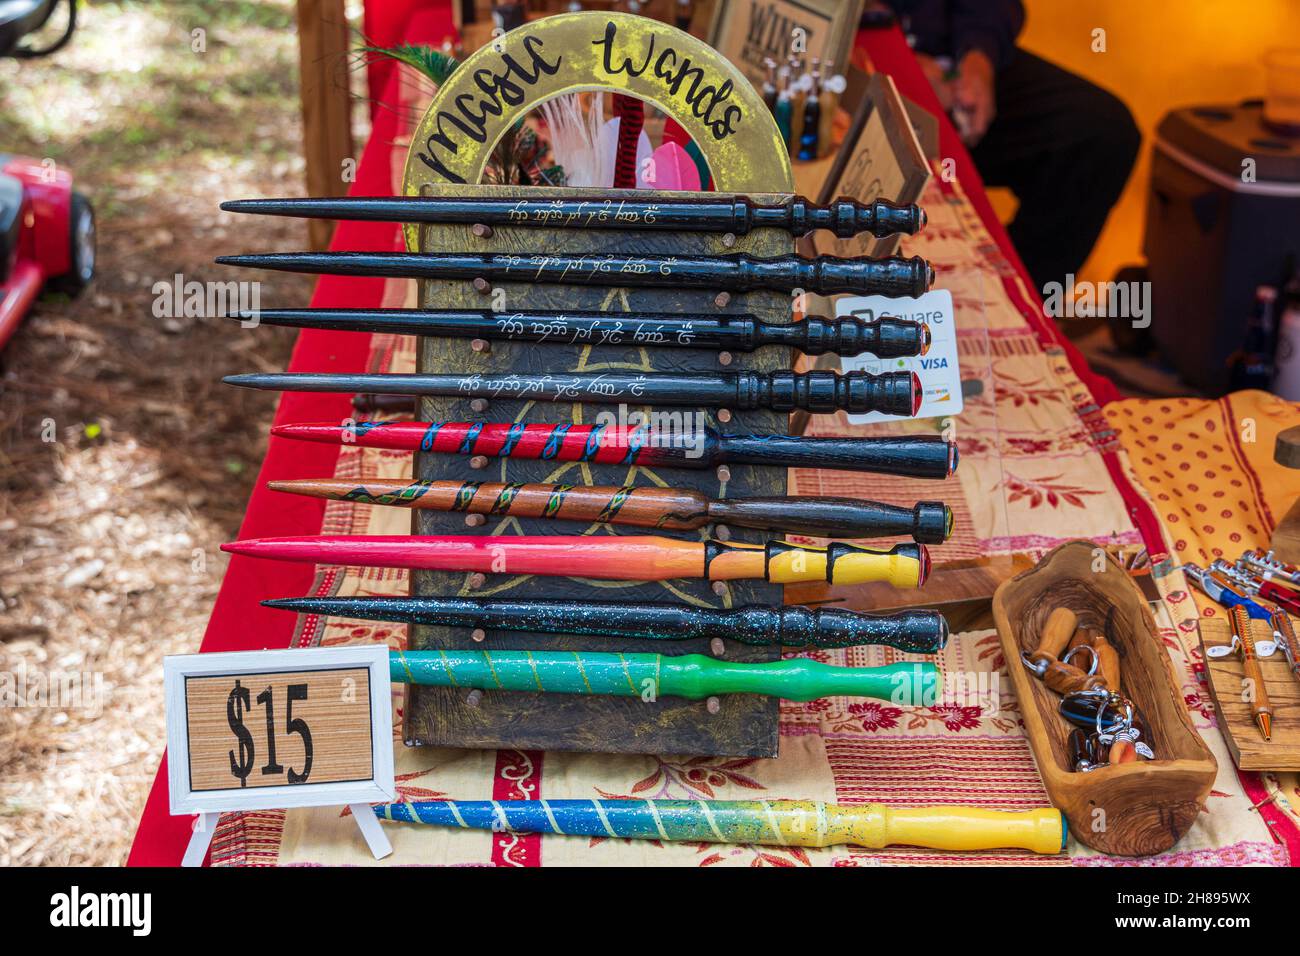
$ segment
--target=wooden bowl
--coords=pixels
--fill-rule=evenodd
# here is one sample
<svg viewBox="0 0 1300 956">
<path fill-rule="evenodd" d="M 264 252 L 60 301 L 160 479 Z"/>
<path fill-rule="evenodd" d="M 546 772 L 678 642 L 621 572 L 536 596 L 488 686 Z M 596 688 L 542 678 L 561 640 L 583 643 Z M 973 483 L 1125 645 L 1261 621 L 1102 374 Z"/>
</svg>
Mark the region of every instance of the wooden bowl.
<svg viewBox="0 0 1300 956">
<path fill-rule="evenodd" d="M 1003 583 L 994 594 L 992 609 L 1008 670 L 1021 705 L 1028 738 L 1051 802 L 1063 812 L 1076 839 L 1097 851 L 1120 856 L 1144 856 L 1168 850 L 1187 832 L 1203 806 L 1217 774 L 1215 758 L 1191 724 L 1165 648 L 1143 595 L 1118 563 L 1091 541 L 1072 541 L 1055 548 L 1034 568 Z M 1050 690 L 1021 663 L 1021 652 L 1035 650 L 1047 615 L 1061 605 L 1076 613 L 1079 626 L 1100 629 L 1121 657 L 1121 690 L 1145 716 L 1152 737 L 1147 741 L 1158 759 L 1103 767 L 1086 773 L 1070 770 L 1066 740 L 1072 727 L 1057 711 L 1061 696 Z"/>
</svg>

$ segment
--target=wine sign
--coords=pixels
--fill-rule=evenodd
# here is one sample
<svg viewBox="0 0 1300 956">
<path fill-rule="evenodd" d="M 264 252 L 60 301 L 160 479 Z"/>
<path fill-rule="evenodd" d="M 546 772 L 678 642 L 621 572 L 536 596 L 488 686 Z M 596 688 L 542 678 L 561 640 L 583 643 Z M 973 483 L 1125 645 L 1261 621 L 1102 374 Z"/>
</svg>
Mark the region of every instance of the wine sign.
<svg viewBox="0 0 1300 956">
<path fill-rule="evenodd" d="M 845 73 L 863 6 L 863 0 L 717 0 L 707 36 L 709 44 L 735 63 L 754 85 L 761 85 L 767 74 L 765 63 L 768 59 L 783 65 L 792 54 L 809 64 L 815 59 L 831 63 L 836 72 Z"/>
<path fill-rule="evenodd" d="M 200 815 L 186 858 L 187 866 L 201 862 L 219 812 L 352 804 L 365 811 L 353 814 L 377 857 L 391 852 L 365 804 L 394 798 L 391 695 L 386 645 L 171 656 L 164 659 L 170 810 L 173 815 Z"/>
</svg>

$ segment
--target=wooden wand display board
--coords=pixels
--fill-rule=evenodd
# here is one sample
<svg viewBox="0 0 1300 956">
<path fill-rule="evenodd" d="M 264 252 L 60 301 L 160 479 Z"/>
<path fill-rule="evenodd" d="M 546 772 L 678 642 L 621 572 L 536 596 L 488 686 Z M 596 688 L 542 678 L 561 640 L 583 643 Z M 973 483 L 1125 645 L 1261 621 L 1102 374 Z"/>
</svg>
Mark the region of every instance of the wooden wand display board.
<svg viewBox="0 0 1300 956">
<path fill-rule="evenodd" d="M 510 32 L 469 58 L 439 91 L 414 138 L 404 185 L 406 194 L 589 198 L 616 204 L 621 198 L 654 199 L 652 192 L 475 185 L 501 132 L 546 98 L 578 90 L 617 90 L 647 99 L 675 117 L 699 143 L 721 194 L 745 192 L 761 203 L 786 200 L 793 181 L 777 128 L 756 92 L 737 70 L 699 40 L 663 24 L 621 14 L 586 13 L 547 18 Z M 777 700 L 753 695 L 724 696 L 716 714 L 702 701 L 486 691 L 472 702 L 466 689 L 409 686 L 403 733 L 408 744 L 670 754 L 776 756 L 778 733 Z M 794 243 L 786 231 L 756 229 L 728 244 L 717 234 L 527 226 L 498 228 L 486 237 L 463 225 L 428 225 L 408 232 L 408 244 L 418 250 L 461 251 L 573 260 L 573 284 L 502 283 L 484 294 L 465 281 L 422 281 L 419 296 L 422 307 L 496 309 L 507 319 L 511 309 L 677 312 L 716 312 L 715 291 L 597 286 L 581 280 L 605 255 L 790 254 Z M 482 375 L 486 381 L 510 375 L 634 370 L 645 371 L 719 371 L 718 352 L 654 348 L 630 339 L 611 345 L 493 343 L 490 351 L 474 351 L 466 340 L 421 338 L 417 371 Z M 716 496 L 785 495 L 786 470 L 733 465 L 725 482 L 714 472 L 492 458 L 478 471 L 461 455 L 417 454 L 415 468 L 419 479 L 688 487 Z M 471 575 L 425 571 L 412 573 L 413 594 L 487 597 L 680 602 L 715 608 L 752 603 L 781 604 L 781 587 L 761 581 L 732 581 L 720 595 L 703 579 L 647 583 L 508 575 L 508 570 L 475 586 Z M 476 411 L 466 398 L 421 398 L 418 417 L 427 421 L 460 420 L 618 424 L 622 396 L 610 396 L 611 405 L 540 403 L 502 396 Z M 408 641 L 414 650 L 446 648 L 610 651 L 609 638 L 517 633 L 495 634 L 476 644 L 467 630 L 415 625 Z M 490 516 L 485 525 L 469 529 L 459 514 L 414 511 L 416 534 L 542 535 L 638 533 L 636 529 Z M 507 75 L 519 94 L 500 115 L 484 112 L 485 132 L 465 135 L 462 109 L 481 89 L 474 77 Z M 790 321 L 791 298 L 781 293 L 734 294 L 723 312 L 749 312 L 766 322 Z M 656 420 L 621 422 L 676 427 L 718 426 L 715 409 L 663 408 Z M 770 371 L 792 366 L 789 349 L 768 348 L 735 356 L 728 369 Z M 783 433 L 787 416 L 762 410 L 735 413 L 726 431 Z M 661 642 L 618 639 L 618 651 L 710 654 L 709 641 Z M 775 661 L 780 649 L 725 642 L 725 658 L 734 661 Z M 696 84 L 674 83 L 670 67 L 688 60 L 701 74 Z M 732 529 L 734 540 L 758 542 L 765 538 L 758 530 Z M 657 63 L 665 68 L 630 74 L 625 64 Z M 624 404 L 624 416 L 653 410 Z"/>
</svg>

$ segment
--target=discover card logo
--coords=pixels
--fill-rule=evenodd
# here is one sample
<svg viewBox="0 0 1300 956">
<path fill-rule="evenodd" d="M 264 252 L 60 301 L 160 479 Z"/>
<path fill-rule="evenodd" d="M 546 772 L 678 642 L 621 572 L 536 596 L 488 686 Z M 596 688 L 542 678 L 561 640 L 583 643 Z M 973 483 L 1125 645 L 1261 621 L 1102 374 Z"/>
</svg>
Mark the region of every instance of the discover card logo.
<svg viewBox="0 0 1300 956">
<path fill-rule="evenodd" d="M 151 893 L 81 893 L 78 886 L 73 885 L 69 893 L 57 893 L 51 897 L 50 924 L 55 927 L 130 927 L 135 937 L 148 936 L 151 931 Z"/>
</svg>

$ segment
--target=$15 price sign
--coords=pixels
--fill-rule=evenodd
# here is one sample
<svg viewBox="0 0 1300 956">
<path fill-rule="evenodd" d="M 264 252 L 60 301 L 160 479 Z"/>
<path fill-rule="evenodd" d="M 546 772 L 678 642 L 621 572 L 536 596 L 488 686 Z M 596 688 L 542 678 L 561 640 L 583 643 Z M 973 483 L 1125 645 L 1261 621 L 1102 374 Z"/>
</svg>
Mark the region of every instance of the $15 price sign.
<svg viewBox="0 0 1300 956">
<path fill-rule="evenodd" d="M 218 812 L 392 801 L 395 796 L 389 654 L 385 645 L 169 656 L 164 661 L 170 809 L 172 814 L 201 814 L 200 823 L 212 822 Z M 357 821 L 365 829 L 374 816 L 364 808 Z"/>
</svg>

